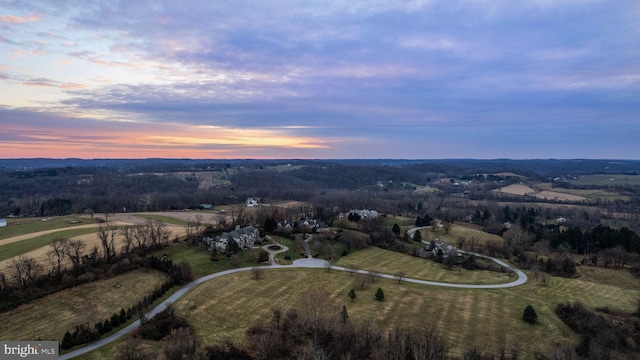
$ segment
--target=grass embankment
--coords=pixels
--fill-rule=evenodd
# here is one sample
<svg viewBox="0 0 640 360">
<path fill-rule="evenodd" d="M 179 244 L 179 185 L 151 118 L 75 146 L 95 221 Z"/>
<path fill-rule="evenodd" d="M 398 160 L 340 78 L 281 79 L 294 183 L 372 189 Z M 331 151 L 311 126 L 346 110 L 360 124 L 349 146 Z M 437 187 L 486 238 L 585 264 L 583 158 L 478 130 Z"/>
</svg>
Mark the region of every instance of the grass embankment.
<svg viewBox="0 0 640 360">
<path fill-rule="evenodd" d="M 23 340 L 41 339 L 46 340 L 61 340 L 66 330 L 73 331 L 78 324 L 87 324 L 93 327 L 96 322 L 103 321 L 122 308 L 127 308 L 136 304 L 139 300 L 165 281 L 165 274 L 159 271 L 143 270 L 137 270 L 119 276 L 82 285 L 56 293 L 4 313 L 0 313 L 0 339 Z"/>
<path fill-rule="evenodd" d="M 486 284 L 505 283 L 510 282 L 516 279 L 515 275 L 507 273 L 477 270 L 473 271 L 468 270 L 457 267 L 451 270 L 445 269 L 442 264 L 436 262 L 430 259 L 425 259 L 399 253 L 384 250 L 375 247 L 371 247 L 366 249 L 352 253 L 336 262 L 333 265 L 345 267 L 353 265 L 362 270 L 370 271 L 374 270 L 383 273 L 390 274 L 394 274 L 400 271 L 404 272 L 404 277 L 433 281 L 466 284 Z"/>
<path fill-rule="evenodd" d="M 249 272 L 237 273 L 210 281 L 197 288 L 175 304 L 178 311 L 195 327 L 197 335 L 208 345 L 228 339 L 241 343 L 246 328 L 256 322 L 270 322 L 271 309 L 277 307 L 284 309 L 301 306 L 300 302 L 306 293 L 319 289 L 325 292 L 327 301 L 335 306 L 336 317 L 342 305 L 346 305 L 351 320 L 367 321 L 387 330 L 397 326 L 433 326 L 446 335 L 453 355 L 458 356 L 471 345 L 476 344 L 486 350 L 498 351 L 502 347 L 518 346 L 522 359 L 533 358 L 533 351 L 542 351 L 559 342 L 568 341 L 575 343 L 578 337 L 556 317 L 554 310 L 558 303 L 579 300 L 589 307 L 607 306 L 615 310 L 632 311 L 640 294 L 640 281 L 623 271 L 595 268 L 579 268 L 583 276 L 579 279 L 548 277 L 546 285 L 530 282 L 522 286 L 508 289 L 476 290 L 441 288 L 380 279 L 363 290 L 356 289 L 357 297 L 353 303 L 346 295 L 354 286 L 348 273 L 335 271 L 299 269 L 267 270 L 262 280 L 253 280 Z M 530 304 L 537 310 L 539 322 L 536 326 L 522 322 L 523 309 Z M 385 294 L 385 302 L 374 301 L 374 292 L 380 286 Z"/>
</svg>

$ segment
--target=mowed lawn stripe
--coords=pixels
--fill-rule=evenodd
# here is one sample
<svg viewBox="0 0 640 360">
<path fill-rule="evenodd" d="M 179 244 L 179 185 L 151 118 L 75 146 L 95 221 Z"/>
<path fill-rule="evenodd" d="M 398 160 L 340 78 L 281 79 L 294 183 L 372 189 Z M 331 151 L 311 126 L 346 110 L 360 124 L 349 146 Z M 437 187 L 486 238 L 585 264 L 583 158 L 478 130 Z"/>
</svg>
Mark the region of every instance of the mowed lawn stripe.
<svg viewBox="0 0 640 360">
<path fill-rule="evenodd" d="M 532 282 L 519 287 L 506 289 L 454 289 L 424 286 L 387 279 L 378 279 L 363 290 L 356 289 L 357 297 L 353 303 L 346 295 L 353 286 L 353 278 L 348 273 L 321 269 L 265 270 L 265 278 L 253 281 L 249 272 L 232 274 L 203 284 L 174 305 L 193 324 L 199 337 L 207 344 L 213 344 L 228 338 L 237 342 L 243 341 L 245 329 L 256 322 L 269 323 L 272 317 L 271 308 L 280 307 L 286 312 L 290 307 L 303 308 L 305 294 L 322 290 L 323 301 L 331 307 L 330 313 L 338 316 L 341 306 L 346 304 L 350 320 L 370 322 L 384 330 L 392 330 L 395 326 L 408 327 L 435 326 L 449 339 L 452 356 L 460 356 L 469 346 L 476 344 L 485 350 L 497 351 L 519 344 L 523 359 L 532 357 L 534 351 L 543 351 L 559 341 L 577 339 L 574 333 L 553 314 L 557 303 L 568 301 L 565 294 L 575 293 L 584 290 L 584 285 L 572 279 L 552 278 L 545 287 Z M 631 297 L 628 290 L 614 287 L 607 294 L 597 295 L 603 298 L 595 302 L 595 294 L 587 297 L 588 304 L 602 303 L 612 307 L 623 299 L 628 302 L 617 306 L 633 309 L 640 294 L 636 290 Z M 522 321 L 523 310 L 529 304 L 533 305 L 539 316 L 539 324 L 531 325 Z M 385 302 L 379 302 L 374 299 L 374 292 L 379 287 L 385 291 Z"/>
</svg>

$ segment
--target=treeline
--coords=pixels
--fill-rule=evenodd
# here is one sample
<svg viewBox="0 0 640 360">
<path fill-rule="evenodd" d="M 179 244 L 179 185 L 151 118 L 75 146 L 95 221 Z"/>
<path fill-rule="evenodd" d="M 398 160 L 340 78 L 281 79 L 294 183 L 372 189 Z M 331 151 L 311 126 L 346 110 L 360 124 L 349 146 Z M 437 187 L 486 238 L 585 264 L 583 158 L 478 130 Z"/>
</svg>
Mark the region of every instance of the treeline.
<svg viewBox="0 0 640 360">
<path fill-rule="evenodd" d="M 20 305 L 70 287 L 120 274 L 141 267 L 151 267 L 167 272 L 169 268 L 158 268 L 153 259 L 145 258 L 151 252 L 161 249 L 168 244 L 170 233 L 165 223 L 159 220 L 149 220 L 145 224 L 122 228 L 106 225 L 100 228 L 97 233 L 102 249 L 96 246 L 88 250 L 84 241 L 64 238 L 53 239 L 47 252 L 51 266 L 47 267 L 34 259 L 23 255 L 11 259 L 7 273 L 0 273 L 0 312 L 12 309 Z M 118 235 L 122 237 L 121 246 L 116 249 L 116 239 Z"/>
<path fill-rule="evenodd" d="M 630 252 L 640 253 L 640 236 L 627 228 L 615 229 L 605 225 L 599 225 L 585 232 L 577 227 L 572 227 L 564 231 L 558 231 L 556 236 L 550 237 L 550 245 L 556 248 L 562 245 L 574 250 L 580 254 L 595 254 L 602 250 L 621 246 L 625 251 Z"/>
<path fill-rule="evenodd" d="M 61 342 L 61 348 L 65 350 L 75 346 L 91 342 L 97 340 L 103 335 L 124 324 L 135 315 L 139 316 L 140 320 L 143 324 L 147 321 L 146 316 L 145 309 L 162 296 L 175 285 L 183 285 L 193 280 L 190 265 L 185 261 L 175 265 L 170 259 L 153 257 L 148 258 L 147 267 L 162 271 L 169 275 L 168 279 L 161 285 L 126 310 L 123 308 L 103 321 L 99 321 L 92 327 L 87 324 L 81 324 L 76 326 L 73 332 L 67 330 Z"/>
</svg>

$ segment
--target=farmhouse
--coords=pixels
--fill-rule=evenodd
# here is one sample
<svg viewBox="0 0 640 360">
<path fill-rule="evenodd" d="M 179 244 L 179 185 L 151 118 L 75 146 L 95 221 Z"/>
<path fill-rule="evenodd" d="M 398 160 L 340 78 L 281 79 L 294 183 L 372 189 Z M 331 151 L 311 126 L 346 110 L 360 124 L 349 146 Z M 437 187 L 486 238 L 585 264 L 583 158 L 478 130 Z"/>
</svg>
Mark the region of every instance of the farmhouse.
<svg viewBox="0 0 640 360">
<path fill-rule="evenodd" d="M 435 239 L 434 242 L 432 252 L 433 252 L 433 256 L 437 257 L 439 252 L 440 253 L 441 253 L 443 258 L 446 258 L 450 256 L 457 256 L 458 254 L 457 250 L 451 245 L 446 243 L 446 242 Z"/>
<path fill-rule="evenodd" d="M 216 238 L 207 237 L 203 239 L 203 243 L 209 247 L 209 251 L 213 251 L 215 249 L 222 252 L 226 252 L 229 244 L 232 241 L 236 243 L 240 249 L 246 249 L 254 246 L 255 242 L 261 240 L 259 230 L 250 226 L 242 228 L 236 227 L 236 229 L 230 232 L 214 237 Z"/>
<path fill-rule="evenodd" d="M 0 227 L 6 227 L 7 225 L 7 220 L 5 219 L 0 219 Z"/>
<path fill-rule="evenodd" d="M 296 230 L 307 232 L 325 232 L 329 231 L 329 227 L 327 224 L 318 221 L 314 219 L 305 219 L 297 221 L 291 221 L 285 220 L 277 223 L 277 231 L 281 232 L 285 232 L 289 233 Z"/>
<path fill-rule="evenodd" d="M 258 201 L 252 198 L 248 198 L 246 201 L 246 206 L 249 207 L 255 207 L 259 206 L 259 205 Z"/>
</svg>

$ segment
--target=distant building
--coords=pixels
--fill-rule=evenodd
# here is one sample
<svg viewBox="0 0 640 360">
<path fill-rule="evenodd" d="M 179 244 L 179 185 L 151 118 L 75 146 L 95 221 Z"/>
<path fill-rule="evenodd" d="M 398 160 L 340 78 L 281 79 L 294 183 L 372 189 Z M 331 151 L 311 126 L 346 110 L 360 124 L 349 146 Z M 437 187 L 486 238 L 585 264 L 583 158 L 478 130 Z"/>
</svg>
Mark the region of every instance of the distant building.
<svg viewBox="0 0 640 360">
<path fill-rule="evenodd" d="M 200 203 L 200 208 L 204 210 L 210 210 L 214 207 L 212 206 L 214 205 L 206 203 L 202 203 L 201 205 Z"/>
<path fill-rule="evenodd" d="M 358 210 L 352 210 L 354 209 L 350 210 L 348 214 L 352 214 L 353 213 L 357 214 L 362 218 L 377 218 L 378 216 L 378 212 L 375 210 L 362 209 Z"/>
<path fill-rule="evenodd" d="M 259 205 L 258 201 L 252 198 L 248 198 L 246 201 L 246 206 L 249 207 L 255 207 L 259 206 Z"/>
<path fill-rule="evenodd" d="M 208 246 L 211 252 L 214 248 L 222 252 L 226 252 L 229 242 L 234 241 L 240 249 L 245 249 L 253 247 L 255 243 L 261 241 L 259 230 L 253 227 L 249 227 L 241 228 L 237 227 L 236 229 L 228 233 L 224 233 L 221 235 L 214 238 L 207 237 L 203 239 L 203 243 Z"/>
<path fill-rule="evenodd" d="M 6 227 L 8 224 L 6 219 L 0 219 L 0 227 Z"/>
</svg>

